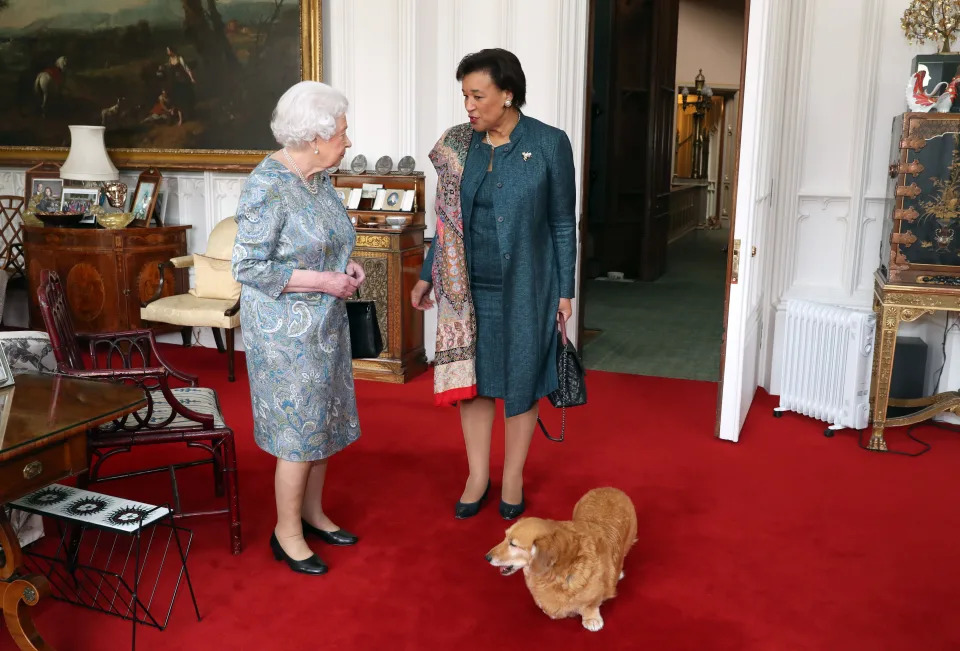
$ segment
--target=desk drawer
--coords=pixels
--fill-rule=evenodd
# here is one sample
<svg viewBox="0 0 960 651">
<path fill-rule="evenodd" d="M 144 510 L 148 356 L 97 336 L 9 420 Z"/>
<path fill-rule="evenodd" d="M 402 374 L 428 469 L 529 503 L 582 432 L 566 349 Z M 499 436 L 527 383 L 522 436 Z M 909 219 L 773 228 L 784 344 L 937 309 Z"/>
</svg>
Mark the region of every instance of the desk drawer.
<svg viewBox="0 0 960 651">
<path fill-rule="evenodd" d="M 82 472 L 87 466 L 85 437 L 77 436 L 48 447 L 33 450 L 21 456 L 3 463 L 0 467 L 0 504 L 14 500 L 59 480 Z"/>
</svg>

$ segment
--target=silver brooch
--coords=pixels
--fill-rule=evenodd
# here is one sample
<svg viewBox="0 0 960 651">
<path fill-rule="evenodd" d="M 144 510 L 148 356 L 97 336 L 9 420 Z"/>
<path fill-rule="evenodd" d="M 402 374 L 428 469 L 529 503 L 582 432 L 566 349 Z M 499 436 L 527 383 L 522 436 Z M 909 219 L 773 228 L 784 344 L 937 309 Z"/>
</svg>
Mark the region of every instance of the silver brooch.
<svg viewBox="0 0 960 651">
<path fill-rule="evenodd" d="M 522 156 L 524 161 L 528 160 L 532 157 L 532 153 L 530 152 L 522 152 Z"/>
</svg>

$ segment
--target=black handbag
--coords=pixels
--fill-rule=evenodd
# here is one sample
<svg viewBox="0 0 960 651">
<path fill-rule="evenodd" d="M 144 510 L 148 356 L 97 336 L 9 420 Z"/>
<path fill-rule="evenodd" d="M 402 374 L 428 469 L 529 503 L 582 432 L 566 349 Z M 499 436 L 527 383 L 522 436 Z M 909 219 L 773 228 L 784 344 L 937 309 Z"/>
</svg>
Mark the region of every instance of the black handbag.
<svg viewBox="0 0 960 651">
<path fill-rule="evenodd" d="M 557 438 L 552 437 L 546 429 L 542 421 L 538 417 L 538 423 L 544 435 L 551 441 L 561 442 L 565 439 L 566 408 L 584 405 L 587 401 L 587 397 L 585 381 L 585 371 L 579 355 L 576 349 L 568 340 L 566 336 L 565 319 L 561 317 L 557 337 L 557 362 L 558 388 L 547 395 L 551 405 L 562 410 L 562 423 L 561 436 Z"/>
<path fill-rule="evenodd" d="M 350 334 L 352 358 L 374 358 L 379 356 L 383 349 L 382 337 L 377 318 L 375 303 L 369 300 L 347 300 L 346 303 Z"/>
</svg>

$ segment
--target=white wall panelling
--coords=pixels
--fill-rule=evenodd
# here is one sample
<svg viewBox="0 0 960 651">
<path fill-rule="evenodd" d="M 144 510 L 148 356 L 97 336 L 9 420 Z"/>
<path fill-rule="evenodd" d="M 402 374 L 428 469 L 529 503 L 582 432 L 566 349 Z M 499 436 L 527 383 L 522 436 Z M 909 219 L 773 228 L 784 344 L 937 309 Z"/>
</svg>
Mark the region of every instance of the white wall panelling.
<svg viewBox="0 0 960 651">
<path fill-rule="evenodd" d="M 836 0 L 793 0 L 790 29 L 782 35 L 789 40 L 789 54 L 784 86 L 789 89 L 783 100 L 792 108 L 783 122 L 782 156 L 775 163 L 779 180 L 772 258 L 767 274 L 768 307 L 765 317 L 773 336 L 765 338 L 762 384 L 776 394 L 778 359 L 783 343 L 779 338 L 784 299 L 794 297 L 865 308 L 871 305 L 874 273 L 879 262 L 881 230 L 886 214 L 885 198 L 892 118 L 906 110 L 903 93 L 913 55 L 933 51 L 932 46 L 911 46 L 905 41 L 899 24 L 905 3 L 888 0 L 849 0 L 840 11 Z M 902 325 L 901 334 L 923 336 L 929 347 L 927 390 L 932 390 L 940 363 L 944 316 Z M 960 355 L 950 355 L 951 350 L 960 351 L 960 329 L 953 328 L 948 337 L 948 355 L 940 389 L 955 389 L 960 383 Z"/>
</svg>

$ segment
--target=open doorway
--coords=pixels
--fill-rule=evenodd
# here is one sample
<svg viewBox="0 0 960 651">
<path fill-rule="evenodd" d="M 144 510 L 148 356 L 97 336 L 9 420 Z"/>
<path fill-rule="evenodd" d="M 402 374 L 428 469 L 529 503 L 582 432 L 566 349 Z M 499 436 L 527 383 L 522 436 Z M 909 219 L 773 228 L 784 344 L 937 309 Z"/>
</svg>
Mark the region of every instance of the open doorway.
<svg viewBox="0 0 960 651">
<path fill-rule="evenodd" d="M 711 381 L 719 380 L 724 316 L 724 297 L 736 158 L 739 93 L 746 0 L 591 0 L 590 109 L 581 281 L 582 352 L 588 369 Z"/>
</svg>

